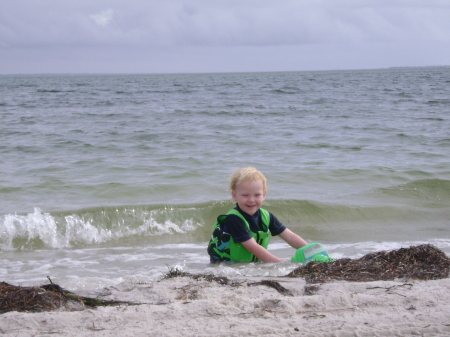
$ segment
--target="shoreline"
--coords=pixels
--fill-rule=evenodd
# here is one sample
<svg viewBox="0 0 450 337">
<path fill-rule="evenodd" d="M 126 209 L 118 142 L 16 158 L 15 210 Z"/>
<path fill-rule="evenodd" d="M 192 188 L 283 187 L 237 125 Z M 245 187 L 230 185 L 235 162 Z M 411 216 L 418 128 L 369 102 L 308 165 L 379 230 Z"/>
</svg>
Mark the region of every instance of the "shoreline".
<svg viewBox="0 0 450 337">
<path fill-rule="evenodd" d="M 238 335 L 259 336 L 392 336 L 422 335 L 450 336 L 450 301 L 450 278 L 423 281 L 409 280 L 358 282 L 337 281 L 319 284 L 309 284 L 302 278 L 290 278 L 276 277 L 269 280 L 277 282 L 290 292 L 284 295 L 275 289 L 260 283 L 268 278 L 235 279 L 232 284 L 223 285 L 215 281 L 178 277 L 152 282 L 147 284 L 123 284 L 119 286 L 104 288 L 95 294 L 103 299 L 134 302 L 141 304 L 100 307 L 78 311 L 59 311 L 35 313 L 11 312 L 0 315 L 0 333 L 5 336 L 116 336 L 119 331 L 122 336 L 148 335 L 173 337 L 182 334 L 186 336 L 234 336 Z"/>
</svg>

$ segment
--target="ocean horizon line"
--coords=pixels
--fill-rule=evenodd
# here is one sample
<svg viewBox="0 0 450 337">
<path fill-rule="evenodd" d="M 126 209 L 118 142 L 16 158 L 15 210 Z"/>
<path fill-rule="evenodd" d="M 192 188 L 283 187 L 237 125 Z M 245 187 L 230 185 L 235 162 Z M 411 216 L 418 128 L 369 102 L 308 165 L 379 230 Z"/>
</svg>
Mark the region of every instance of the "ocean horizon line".
<svg viewBox="0 0 450 337">
<path fill-rule="evenodd" d="M 0 77 L 17 77 L 52 76 L 56 77 L 63 76 L 118 76 L 125 75 L 123 76 L 134 75 L 136 76 L 141 75 L 189 75 L 220 74 L 248 74 L 275 73 L 292 73 L 323 72 L 346 71 L 364 71 L 397 69 L 430 68 L 439 68 L 443 67 L 445 68 L 450 67 L 450 64 L 446 65 L 425 65 L 403 66 L 392 66 L 368 68 L 341 68 L 298 70 L 277 70 L 255 71 L 216 71 L 194 72 L 144 72 L 140 73 L 134 72 L 79 72 L 63 72 L 59 73 L 55 72 L 47 73 L 9 73 L 11 74 L 4 73 L 0 74 Z"/>
</svg>

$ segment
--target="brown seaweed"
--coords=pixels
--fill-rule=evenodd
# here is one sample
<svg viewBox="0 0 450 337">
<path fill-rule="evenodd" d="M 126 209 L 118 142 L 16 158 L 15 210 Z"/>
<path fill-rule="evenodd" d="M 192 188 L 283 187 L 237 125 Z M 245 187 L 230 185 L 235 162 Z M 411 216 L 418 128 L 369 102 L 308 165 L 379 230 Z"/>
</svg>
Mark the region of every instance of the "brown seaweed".
<svg viewBox="0 0 450 337">
<path fill-rule="evenodd" d="M 94 298 L 79 296 L 67 290 L 52 282 L 49 277 L 50 283 L 39 287 L 25 287 L 12 285 L 5 282 L 0 282 L 0 314 L 11 311 L 30 312 L 36 312 L 51 311 L 59 309 L 66 309 L 70 308 L 70 303 L 75 303 L 80 304 L 84 309 L 84 306 L 92 307 L 118 305 L 123 304 L 133 305 L 138 304 L 129 302 L 103 300 L 98 298 Z"/>
<path fill-rule="evenodd" d="M 341 280 L 357 282 L 366 282 L 380 280 L 411 279 L 424 280 L 432 280 L 445 278 L 449 277 L 450 265 L 450 259 L 445 253 L 430 244 L 426 244 L 390 251 L 382 251 L 368 254 L 356 260 L 346 258 L 327 263 L 311 262 L 303 266 L 297 268 L 287 275 L 287 277 L 305 277 L 306 283 L 322 283 L 334 280 Z"/>
<path fill-rule="evenodd" d="M 21 311 L 38 312 L 55 310 L 63 306 L 68 301 L 64 296 L 57 292 L 49 291 L 39 287 L 22 287 L 9 284 L 5 282 L 0 282 L 0 314 L 11 311 Z"/>
</svg>

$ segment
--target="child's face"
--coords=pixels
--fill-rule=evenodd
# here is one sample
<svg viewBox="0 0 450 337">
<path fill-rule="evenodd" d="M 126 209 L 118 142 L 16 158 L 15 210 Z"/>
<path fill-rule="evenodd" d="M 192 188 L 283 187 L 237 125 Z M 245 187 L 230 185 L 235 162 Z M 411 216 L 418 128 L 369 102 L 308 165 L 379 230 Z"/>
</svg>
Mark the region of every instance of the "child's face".
<svg viewBox="0 0 450 337">
<path fill-rule="evenodd" d="M 235 190 L 232 191 L 232 195 L 233 199 L 237 202 L 240 208 L 245 212 L 250 215 L 254 215 L 261 206 L 265 198 L 265 193 L 263 189 L 263 185 L 262 181 L 258 180 L 252 181 L 244 181 L 236 185 Z"/>
</svg>

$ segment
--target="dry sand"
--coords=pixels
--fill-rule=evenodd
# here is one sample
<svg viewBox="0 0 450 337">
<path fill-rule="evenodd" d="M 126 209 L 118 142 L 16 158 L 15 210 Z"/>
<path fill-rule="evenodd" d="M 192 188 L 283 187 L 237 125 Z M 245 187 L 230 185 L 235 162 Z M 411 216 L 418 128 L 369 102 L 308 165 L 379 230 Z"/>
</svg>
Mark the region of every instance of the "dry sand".
<svg viewBox="0 0 450 337">
<path fill-rule="evenodd" d="M 0 315 L 0 334 L 7 336 L 212 336 L 424 336 L 450 336 L 450 279 L 423 281 L 334 282 L 315 285 L 306 284 L 303 278 L 273 278 L 291 293 L 285 296 L 267 285 L 248 285 L 261 279 L 242 279 L 239 286 L 223 285 L 201 279 L 197 280 L 186 277 L 179 277 L 146 284 L 130 284 L 102 289 L 103 299 L 139 302 L 139 305 L 122 305 L 80 310 L 37 313 L 10 312 Z"/>
</svg>

